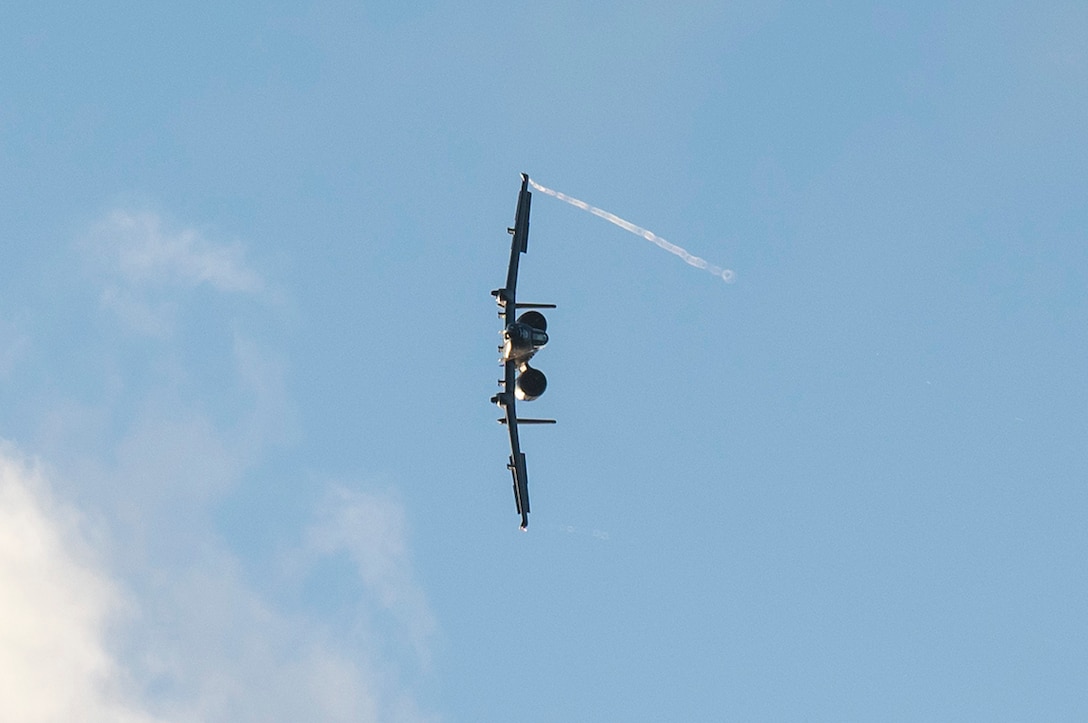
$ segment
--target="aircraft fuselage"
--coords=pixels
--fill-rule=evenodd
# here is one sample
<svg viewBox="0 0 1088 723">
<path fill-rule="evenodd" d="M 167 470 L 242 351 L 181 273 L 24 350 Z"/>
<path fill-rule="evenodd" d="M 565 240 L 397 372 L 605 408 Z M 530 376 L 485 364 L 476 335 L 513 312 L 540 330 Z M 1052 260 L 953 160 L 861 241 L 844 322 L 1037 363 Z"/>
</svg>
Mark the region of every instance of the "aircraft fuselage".
<svg viewBox="0 0 1088 723">
<path fill-rule="evenodd" d="M 507 325 L 502 333 L 503 337 L 502 355 L 501 362 L 505 363 L 511 361 L 517 362 L 519 366 L 526 364 L 539 349 L 548 343 L 547 333 L 522 322 L 515 321 Z"/>
</svg>

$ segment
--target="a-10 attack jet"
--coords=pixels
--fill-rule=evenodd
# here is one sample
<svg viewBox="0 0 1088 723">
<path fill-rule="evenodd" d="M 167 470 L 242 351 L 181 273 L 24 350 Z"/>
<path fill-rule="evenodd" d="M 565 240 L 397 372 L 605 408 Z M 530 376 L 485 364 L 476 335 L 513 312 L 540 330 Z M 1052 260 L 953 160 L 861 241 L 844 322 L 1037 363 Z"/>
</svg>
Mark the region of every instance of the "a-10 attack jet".
<svg viewBox="0 0 1088 723">
<path fill-rule="evenodd" d="M 504 377 L 497 382 L 503 389 L 490 400 L 504 410 L 505 416 L 497 421 L 506 425 L 509 435 L 511 451 L 508 467 L 512 474 L 517 511 L 521 516 L 521 529 L 526 530 L 528 525 L 529 503 L 525 455 L 521 452 L 518 434 L 518 424 L 554 424 L 556 420 L 517 418 L 515 400 L 532 401 L 544 393 L 547 384 L 545 374 L 527 364 L 536 352 L 548 342 L 546 318 L 536 309 L 555 308 L 555 304 L 520 303 L 516 301 L 516 285 L 520 255 L 527 252 L 531 195 L 528 189 L 528 176 L 522 173 L 522 183 L 517 203 L 514 227 L 507 230 L 513 237 L 506 286 L 491 292 L 500 308 L 499 315 L 503 322 L 500 364 L 504 365 Z M 512 315 L 519 309 L 530 309 L 513 320 Z"/>
</svg>

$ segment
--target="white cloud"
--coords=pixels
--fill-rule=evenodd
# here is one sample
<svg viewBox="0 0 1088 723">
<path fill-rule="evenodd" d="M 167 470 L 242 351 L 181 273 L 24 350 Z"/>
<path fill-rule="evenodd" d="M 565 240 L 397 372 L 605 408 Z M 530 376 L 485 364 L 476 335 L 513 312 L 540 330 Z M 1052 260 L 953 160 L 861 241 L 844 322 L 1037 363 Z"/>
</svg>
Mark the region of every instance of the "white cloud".
<svg viewBox="0 0 1088 723">
<path fill-rule="evenodd" d="M 23 723 L 77 721 L 141 722 L 157 720 L 126 695 L 126 677 L 106 646 L 108 625 L 116 621 L 124 606 L 116 588 L 93 559 L 74 511 L 55 502 L 41 472 L 26 465 L 8 444 L 0 448 L 0 719 Z"/>
<path fill-rule="evenodd" d="M 184 559 L 157 550 L 154 543 L 126 557 L 124 582 L 107 565 L 103 554 L 125 537 L 143 547 L 147 541 L 130 537 L 121 519 L 95 539 L 88 535 L 80 514 L 71 506 L 57 501 L 48 481 L 8 445 L 0 449 L 0 719 L 30 723 L 60 721 L 143 723 L 155 721 L 291 722 L 296 721 L 435 721 L 419 708 L 380 649 L 405 642 L 421 656 L 435 624 L 409 566 L 402 507 L 391 497 L 338 491 L 321 505 L 320 522 L 312 531 L 322 554 L 345 550 L 356 560 L 365 589 L 359 600 L 360 607 L 389 609 L 402 623 L 402 630 L 390 632 L 354 623 L 348 631 L 303 614 L 286 612 L 248 585 L 238 562 L 191 514 L 181 511 L 179 524 L 195 524 Z M 339 514 L 328 506 L 338 499 L 346 504 Z M 302 551 L 313 560 L 313 548 Z M 177 528 L 160 531 L 167 537 Z"/>
</svg>

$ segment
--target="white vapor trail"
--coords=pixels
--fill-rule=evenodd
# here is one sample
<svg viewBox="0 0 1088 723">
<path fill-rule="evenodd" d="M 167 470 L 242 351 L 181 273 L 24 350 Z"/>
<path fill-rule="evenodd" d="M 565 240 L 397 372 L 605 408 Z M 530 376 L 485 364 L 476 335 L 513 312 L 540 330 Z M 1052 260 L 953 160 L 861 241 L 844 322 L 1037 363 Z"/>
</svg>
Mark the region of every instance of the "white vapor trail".
<svg viewBox="0 0 1088 723">
<path fill-rule="evenodd" d="M 535 189 L 583 210 L 587 211 L 653 243 L 659 247 L 679 257 L 691 266 L 705 270 L 729 283 L 735 281 L 735 274 L 733 270 L 715 265 L 658 236 L 651 231 L 638 226 L 609 212 L 557 191 L 544 187 L 530 178 L 529 183 Z"/>
</svg>

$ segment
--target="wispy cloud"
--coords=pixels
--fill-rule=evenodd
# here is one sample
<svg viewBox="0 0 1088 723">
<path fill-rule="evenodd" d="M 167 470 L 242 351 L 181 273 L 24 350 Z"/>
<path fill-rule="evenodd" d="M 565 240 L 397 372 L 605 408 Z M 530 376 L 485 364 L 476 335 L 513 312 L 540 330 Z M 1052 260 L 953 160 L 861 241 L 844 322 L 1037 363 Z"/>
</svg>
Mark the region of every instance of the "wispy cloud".
<svg viewBox="0 0 1088 723">
<path fill-rule="evenodd" d="M 247 557 L 245 535 L 224 529 L 224 499 L 245 506 L 244 489 L 259 469 L 276 486 L 304 470 L 266 469 L 268 450 L 291 443 L 293 419 L 286 352 L 273 330 L 284 304 L 249 304 L 253 296 L 266 300 L 269 285 L 247 264 L 240 246 L 214 243 L 193 230 L 171 230 L 153 213 L 117 211 L 82 236 L 80 264 L 92 260 L 91 292 L 130 329 L 142 332 L 121 344 L 95 334 L 46 338 L 48 326 L 37 327 L 29 348 L 63 349 L 42 373 L 80 380 L 47 399 L 29 401 L 21 444 L 47 462 L 48 475 L 23 460 L 14 447 L 0 447 L 0 720 L 168 722 L 430 721 L 405 679 L 401 650 L 424 664 L 436 624 L 412 570 L 406 513 L 395 496 L 335 490 L 299 496 L 300 516 L 269 520 L 259 534 L 301 570 Z M 337 554 L 351 558 L 358 616 L 349 621 L 297 603 L 327 582 L 321 565 Z M 94 325 L 100 308 L 76 308 L 72 324 Z M 218 295 L 212 324 L 201 288 Z M 147 343 L 148 336 L 169 338 L 178 343 Z M 95 520 L 93 537 L 84 521 Z"/>
<path fill-rule="evenodd" d="M 6 378 L 12 371 L 25 354 L 29 343 L 27 336 L 14 324 L 0 317 L 0 379 Z"/>
<path fill-rule="evenodd" d="M 194 229 L 168 229 L 157 214 L 147 211 L 115 210 L 95 226 L 91 236 L 98 250 L 106 255 L 113 267 L 128 284 L 136 286 L 152 286 L 167 285 L 190 286 L 206 284 L 220 291 L 233 292 L 254 292 L 264 287 L 261 277 L 247 266 L 241 246 L 214 243 Z"/>
<path fill-rule="evenodd" d="M 165 338 L 170 336 L 179 310 L 177 294 L 185 290 L 203 288 L 230 294 L 260 294 L 267 288 L 264 279 L 247 264 L 242 244 L 215 242 L 194 228 L 172 228 L 155 212 L 119 209 L 108 213 L 90 228 L 81 243 L 101 284 L 100 303 L 130 329 L 151 337 Z"/>
<path fill-rule="evenodd" d="M 295 721 L 420 721 L 423 715 L 393 716 L 405 694 L 375 654 L 353 652 L 343 639 L 352 633 L 332 630 L 318 620 L 284 611 L 249 586 L 236 560 L 222 550 L 206 549 L 196 556 L 194 564 L 153 575 L 140 598 L 143 618 L 127 630 L 129 658 L 144 689 L 155 691 L 154 703 L 173 720 L 223 721 L 233 723 L 287 723 Z"/>
<path fill-rule="evenodd" d="M 411 643 L 418 662 L 426 667 L 430 658 L 429 642 L 436 629 L 435 619 L 428 606 L 422 590 L 413 578 L 411 562 L 407 547 L 407 530 L 402 506 L 392 493 L 363 492 L 337 487 L 332 489 L 317 509 L 317 517 L 308 534 L 308 546 L 312 553 L 328 555 L 342 552 L 348 554 L 371 598 L 396 620 L 402 632 Z"/>
</svg>

